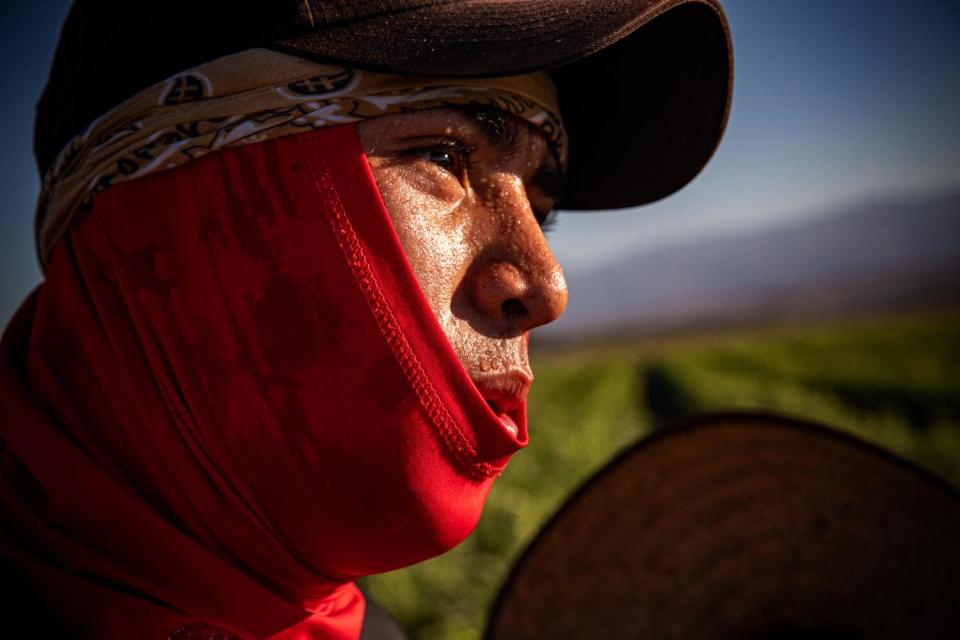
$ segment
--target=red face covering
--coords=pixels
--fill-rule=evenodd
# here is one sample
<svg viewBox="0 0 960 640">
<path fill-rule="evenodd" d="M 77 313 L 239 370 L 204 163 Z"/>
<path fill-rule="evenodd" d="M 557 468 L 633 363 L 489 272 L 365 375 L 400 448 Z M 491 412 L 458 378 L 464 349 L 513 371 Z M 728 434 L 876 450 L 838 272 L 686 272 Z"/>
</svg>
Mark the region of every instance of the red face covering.
<svg viewBox="0 0 960 640">
<path fill-rule="evenodd" d="M 526 440 L 526 418 L 516 415 L 521 439 L 512 438 L 484 402 L 449 345 L 407 263 L 351 125 L 220 151 L 186 166 L 115 186 L 101 194 L 60 244 L 49 266 L 46 283 L 13 320 L 4 339 L 0 401 L 4 483 L 0 490 L 5 554 L 79 638 L 165 638 L 182 624 L 213 624 L 241 637 L 356 638 L 364 604 L 351 579 L 405 566 L 450 550 L 473 530 L 496 473 Z"/>
</svg>

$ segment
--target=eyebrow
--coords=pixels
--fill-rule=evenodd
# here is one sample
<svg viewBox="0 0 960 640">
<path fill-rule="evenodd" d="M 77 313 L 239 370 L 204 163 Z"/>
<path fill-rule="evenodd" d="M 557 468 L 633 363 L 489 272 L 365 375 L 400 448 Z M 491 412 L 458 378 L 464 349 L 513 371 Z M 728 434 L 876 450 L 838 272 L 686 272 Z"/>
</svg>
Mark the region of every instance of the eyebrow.
<svg viewBox="0 0 960 640">
<path fill-rule="evenodd" d="M 476 105 L 470 105 L 456 108 L 477 125 L 487 142 L 503 153 L 513 153 L 518 148 L 521 138 L 520 131 L 526 125 L 520 119 L 492 106 Z M 564 192 L 565 176 L 551 149 L 550 160 L 541 163 L 531 182 L 548 197 L 557 202 L 561 201 Z"/>
<path fill-rule="evenodd" d="M 521 124 L 517 118 L 511 117 L 501 110 L 494 107 L 479 105 L 468 105 L 458 109 L 477 125 L 488 142 L 499 150 L 506 153 L 516 150 L 519 143 Z"/>
</svg>

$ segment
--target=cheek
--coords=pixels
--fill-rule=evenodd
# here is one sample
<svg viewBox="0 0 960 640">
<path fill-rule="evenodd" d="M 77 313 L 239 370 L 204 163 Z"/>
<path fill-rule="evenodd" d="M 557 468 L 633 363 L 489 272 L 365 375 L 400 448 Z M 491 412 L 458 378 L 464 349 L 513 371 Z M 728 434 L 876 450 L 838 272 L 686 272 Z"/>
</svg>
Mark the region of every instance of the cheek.
<svg viewBox="0 0 960 640">
<path fill-rule="evenodd" d="M 379 167 L 371 163 L 374 177 L 394 226 L 415 276 L 440 324 L 446 328 L 449 322 L 452 298 L 463 277 L 472 258 L 467 225 L 456 213 L 463 200 L 463 190 L 455 180 L 456 189 L 422 171 L 399 167 Z"/>
<path fill-rule="evenodd" d="M 379 159 L 370 161 L 372 174 L 393 218 L 406 217 L 416 209 L 434 212 L 445 217 L 461 204 L 465 196 L 465 192 L 459 181 L 452 175 L 430 164 L 411 162 L 394 162 Z"/>
</svg>

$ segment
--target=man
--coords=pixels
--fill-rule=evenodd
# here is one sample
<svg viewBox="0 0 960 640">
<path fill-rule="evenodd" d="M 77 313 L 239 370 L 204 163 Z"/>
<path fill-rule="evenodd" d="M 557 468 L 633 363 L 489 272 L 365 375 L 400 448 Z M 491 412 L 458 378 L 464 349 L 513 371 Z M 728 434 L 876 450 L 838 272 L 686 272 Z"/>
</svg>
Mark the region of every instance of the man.
<svg viewBox="0 0 960 640">
<path fill-rule="evenodd" d="M 431 558 L 455 546 L 474 528 L 493 480 L 528 439 L 524 401 L 532 380 L 526 349 L 528 331 L 561 315 L 567 295 L 562 273 L 540 230 L 554 207 L 599 208 L 641 204 L 670 194 L 698 173 L 720 138 L 729 99 L 729 43 L 721 11 L 713 2 L 255 3 L 174 7 L 77 0 L 70 12 L 38 114 L 35 146 L 44 180 L 36 217 L 38 250 L 48 278 L 11 322 L 3 341 L 4 557 L 71 634 L 80 637 L 192 637 L 357 638 L 366 607 L 354 579 Z"/>
</svg>

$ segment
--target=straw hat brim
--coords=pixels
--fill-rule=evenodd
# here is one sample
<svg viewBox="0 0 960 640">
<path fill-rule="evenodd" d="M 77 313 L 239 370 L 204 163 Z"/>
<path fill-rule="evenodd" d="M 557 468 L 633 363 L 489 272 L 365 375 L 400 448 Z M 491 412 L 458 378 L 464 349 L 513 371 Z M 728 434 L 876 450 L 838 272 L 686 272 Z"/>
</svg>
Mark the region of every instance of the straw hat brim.
<svg viewBox="0 0 960 640">
<path fill-rule="evenodd" d="M 727 639 L 735 638 L 955 638 L 960 631 L 960 497 L 951 487 L 922 469 L 852 437 L 803 421 L 762 414 L 723 414 L 703 418 L 649 439 L 627 450 L 583 486 L 550 521 L 518 561 L 494 603 L 486 639 L 561 638 Z"/>
</svg>

